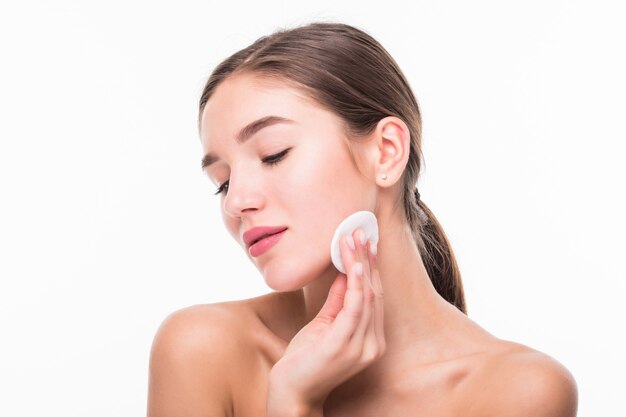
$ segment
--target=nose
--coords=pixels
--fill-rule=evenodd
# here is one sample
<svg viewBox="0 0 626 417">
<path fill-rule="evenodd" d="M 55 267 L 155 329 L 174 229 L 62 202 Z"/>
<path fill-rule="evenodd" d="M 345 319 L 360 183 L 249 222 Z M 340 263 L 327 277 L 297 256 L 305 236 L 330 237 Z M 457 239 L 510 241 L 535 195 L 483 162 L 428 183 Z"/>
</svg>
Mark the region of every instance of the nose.
<svg viewBox="0 0 626 417">
<path fill-rule="evenodd" d="M 230 217 L 241 217 L 250 211 L 258 210 L 262 207 L 263 201 L 263 197 L 260 191 L 260 187 L 253 181 L 238 181 L 232 182 L 233 178 L 231 174 L 231 179 L 229 180 L 228 189 L 224 198 L 224 210 Z"/>
</svg>

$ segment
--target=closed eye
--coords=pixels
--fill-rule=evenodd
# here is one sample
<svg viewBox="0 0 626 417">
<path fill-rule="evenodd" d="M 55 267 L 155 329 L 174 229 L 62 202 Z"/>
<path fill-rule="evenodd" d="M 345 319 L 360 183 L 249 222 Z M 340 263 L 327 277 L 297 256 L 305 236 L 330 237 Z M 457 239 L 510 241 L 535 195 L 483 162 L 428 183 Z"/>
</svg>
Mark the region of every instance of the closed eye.
<svg viewBox="0 0 626 417">
<path fill-rule="evenodd" d="M 276 154 L 267 157 L 262 160 L 263 163 L 270 166 L 273 166 L 279 163 L 290 150 L 292 148 L 288 148 Z M 227 190 L 229 181 L 227 180 L 219 186 L 214 195 L 218 195 L 222 193 L 226 187 Z"/>
</svg>

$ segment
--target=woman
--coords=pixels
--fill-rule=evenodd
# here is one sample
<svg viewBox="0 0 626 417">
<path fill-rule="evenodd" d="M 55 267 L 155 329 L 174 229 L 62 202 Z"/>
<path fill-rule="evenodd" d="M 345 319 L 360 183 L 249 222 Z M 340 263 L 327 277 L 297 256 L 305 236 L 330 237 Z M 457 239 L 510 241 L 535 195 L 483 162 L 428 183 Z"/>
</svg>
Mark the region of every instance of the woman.
<svg viewBox="0 0 626 417">
<path fill-rule="evenodd" d="M 199 127 L 204 156 L 202 168 L 218 189 L 224 223 L 235 240 L 242 246 L 274 292 L 253 299 L 188 307 L 168 316 L 156 334 L 151 355 L 148 415 L 153 416 L 372 416 L 394 415 L 455 416 L 576 416 L 577 390 L 573 376 L 555 359 L 524 345 L 496 338 L 468 318 L 460 274 L 452 251 L 442 228 L 415 188 L 422 167 L 420 110 L 409 85 L 395 61 L 377 41 L 363 31 L 344 24 L 314 23 L 263 37 L 219 64 L 207 82 L 200 100 Z M 358 229 L 339 244 L 347 275 L 338 272 L 330 259 L 329 246 L 337 225 L 350 214 L 363 210 L 372 211 L 379 222 L 379 245 L 362 242 Z M 250 248 L 252 242 L 265 233 L 277 234 Z"/>
</svg>

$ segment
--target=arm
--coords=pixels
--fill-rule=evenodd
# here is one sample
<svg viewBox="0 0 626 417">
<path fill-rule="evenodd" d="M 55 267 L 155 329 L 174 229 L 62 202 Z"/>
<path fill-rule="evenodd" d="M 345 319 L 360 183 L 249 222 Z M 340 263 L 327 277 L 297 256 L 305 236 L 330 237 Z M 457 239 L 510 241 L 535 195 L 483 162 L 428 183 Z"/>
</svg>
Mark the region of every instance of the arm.
<svg viewBox="0 0 626 417">
<path fill-rule="evenodd" d="M 223 336 L 228 326 L 223 313 L 217 305 L 204 305 L 191 307 L 174 312 L 163 321 L 156 334 L 153 342 L 150 359 L 148 398 L 147 413 L 148 417 L 171 417 L 230 416 L 232 407 L 230 386 L 228 379 L 229 338 Z"/>
</svg>

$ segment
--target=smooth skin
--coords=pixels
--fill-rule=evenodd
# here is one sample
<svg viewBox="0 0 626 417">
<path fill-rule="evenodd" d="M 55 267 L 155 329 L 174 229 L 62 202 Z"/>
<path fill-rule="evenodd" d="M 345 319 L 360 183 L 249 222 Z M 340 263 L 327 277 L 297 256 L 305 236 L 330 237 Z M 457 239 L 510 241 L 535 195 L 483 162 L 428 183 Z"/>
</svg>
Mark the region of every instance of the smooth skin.
<svg viewBox="0 0 626 417">
<path fill-rule="evenodd" d="M 340 240 L 341 256 L 349 275 L 339 273 L 332 285 L 326 302 L 316 317 L 299 332 L 290 342 L 282 357 L 272 368 L 268 404 L 268 416 L 288 415 L 289 407 L 293 406 L 316 411 L 320 415 L 329 393 L 338 385 L 367 367 L 383 355 L 385 349 L 383 291 L 376 265 L 375 247 L 371 248 L 372 242 L 363 242 L 364 236 L 361 229 L 357 229 L 353 235 Z"/>
<path fill-rule="evenodd" d="M 151 351 L 148 416 L 261 416 L 265 415 L 354 416 L 414 415 L 443 416 L 507 416 L 568 417 L 576 415 L 577 390 L 574 378 L 564 366 L 549 356 L 524 345 L 494 337 L 441 297 L 434 289 L 404 217 L 395 202 L 409 153 L 410 137 L 404 121 L 392 115 L 381 120 L 368 139 L 354 144 L 344 137 L 339 118 L 285 84 L 246 75 L 236 75 L 222 82 L 210 99 L 201 117 L 202 153 L 213 152 L 221 159 L 204 170 L 214 185 L 228 184 L 221 196 L 221 213 L 227 230 L 241 246 L 273 292 L 253 299 L 187 307 L 169 315 L 157 331 Z M 349 275 L 339 274 L 330 259 L 329 245 L 337 225 L 348 215 L 360 210 L 371 210 L 378 219 L 379 239 L 375 262 L 371 263 L 355 234 L 356 253 L 342 250 Z M 245 230 L 262 225 L 289 227 L 280 241 L 265 254 L 251 258 L 241 237 Z M 237 132 L 247 124 L 269 114 L 293 119 L 295 123 L 267 126 L 243 144 L 236 141 Z M 288 149 L 278 164 L 268 165 L 267 158 Z M 355 280 L 354 262 L 363 263 L 363 278 Z M 381 293 L 369 292 L 368 282 L 381 284 Z M 217 271 L 212 282 L 235 278 Z"/>
</svg>

